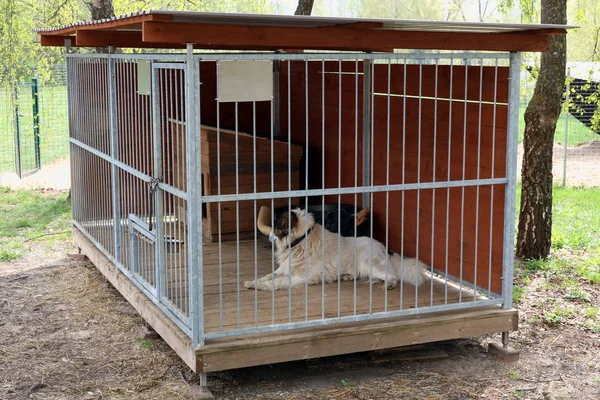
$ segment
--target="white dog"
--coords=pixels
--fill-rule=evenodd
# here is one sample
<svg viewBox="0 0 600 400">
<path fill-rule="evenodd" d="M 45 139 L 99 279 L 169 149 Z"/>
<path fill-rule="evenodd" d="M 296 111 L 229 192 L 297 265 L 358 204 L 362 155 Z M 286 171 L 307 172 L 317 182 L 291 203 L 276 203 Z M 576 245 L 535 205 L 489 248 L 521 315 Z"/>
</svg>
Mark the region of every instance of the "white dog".
<svg viewBox="0 0 600 400">
<path fill-rule="evenodd" d="M 291 287 L 304 287 L 307 280 L 309 285 L 318 284 L 323 280 L 327 283 L 342 280 L 353 280 L 355 275 L 357 279 L 369 280 L 371 273 L 373 282 L 386 282 L 389 288 L 395 287 L 399 280 L 414 285 L 419 285 L 425 281 L 427 266 L 414 258 L 401 258 L 398 254 L 388 255 L 383 244 L 369 237 L 343 237 L 331 232 L 316 224 L 312 215 L 304 210 L 298 208 L 279 216 L 273 229 L 276 247 L 276 259 L 279 266 L 276 271 L 257 280 L 243 282 L 245 287 L 250 289 L 255 287 L 259 290 L 277 290 Z M 338 239 L 339 243 L 339 276 L 338 273 Z M 356 248 L 356 270 L 355 265 L 355 246 Z M 306 270 L 307 264 L 308 253 L 308 275 Z"/>
</svg>

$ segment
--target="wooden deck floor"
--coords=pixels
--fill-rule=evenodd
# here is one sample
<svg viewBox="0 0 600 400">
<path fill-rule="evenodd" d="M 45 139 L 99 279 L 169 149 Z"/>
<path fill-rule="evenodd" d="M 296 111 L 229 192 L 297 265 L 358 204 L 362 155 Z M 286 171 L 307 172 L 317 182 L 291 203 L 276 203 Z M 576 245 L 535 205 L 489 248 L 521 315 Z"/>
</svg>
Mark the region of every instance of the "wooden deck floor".
<svg viewBox="0 0 600 400">
<path fill-rule="evenodd" d="M 220 244 L 203 241 L 202 259 L 204 290 L 204 319 L 206 332 L 224 331 L 258 326 L 350 316 L 388 311 L 473 301 L 476 295 L 471 289 L 454 284 L 438 278 L 421 285 L 418 289 L 408 283 L 387 291 L 381 282 L 371 286 L 368 281 L 347 281 L 276 291 L 258 291 L 244 288 L 244 281 L 262 277 L 278 267 L 273 261 L 272 249 L 259 239 L 238 242 L 224 242 Z M 189 306 L 188 297 L 187 240 L 184 230 L 177 224 L 167 224 L 165 234 L 182 241 L 183 245 L 165 246 L 166 266 L 162 280 L 166 283 L 163 293 L 165 299 L 170 301 L 173 307 L 186 317 Z M 154 245 L 141 240 L 138 249 L 138 277 L 150 286 L 154 286 L 156 274 L 154 263 Z M 129 260 L 129 240 L 123 241 L 125 258 Z"/>
<path fill-rule="evenodd" d="M 74 241 L 106 277 L 185 362 L 195 372 L 209 372 L 265 364 L 386 348 L 516 330 L 518 319 L 516 310 L 503 310 L 499 305 L 483 306 L 476 308 L 384 319 L 332 325 L 207 340 L 203 346 L 194 347 L 189 336 L 182 332 L 169 317 L 152 302 L 124 275 L 115 269 L 109 259 L 75 227 L 73 234 Z M 239 294 L 240 314 L 240 327 L 253 326 L 258 318 L 259 324 L 270 324 L 272 320 L 272 295 L 275 299 L 275 322 L 289 322 L 289 293 L 285 291 L 273 293 L 260 291 L 256 295 L 258 300 L 255 314 L 254 291 L 241 288 Z M 237 247 L 235 243 L 222 244 L 223 308 L 223 329 L 233 329 L 238 326 Z M 218 244 L 211 244 L 204 247 L 206 295 L 205 300 L 206 332 L 220 329 Z M 304 288 L 292 290 L 292 321 L 300 321 L 308 319 L 322 318 L 321 286 L 309 287 L 308 310 L 305 305 Z M 240 243 L 240 280 L 254 276 L 254 242 Z M 345 282 L 340 285 L 340 315 L 354 315 L 354 282 Z M 325 285 L 325 317 L 336 317 L 338 312 L 338 285 L 334 283 Z M 369 285 L 361 282 L 357 287 L 357 313 L 369 311 Z M 258 248 L 258 273 L 267 273 L 271 268 L 270 249 Z M 373 288 L 373 312 L 380 311 L 384 307 L 385 291 L 378 285 Z M 443 283 L 435 281 L 433 304 L 445 304 L 445 291 Z M 414 287 L 406 285 L 403 291 L 403 308 L 414 307 Z M 418 306 L 430 305 L 431 291 L 422 286 L 419 291 Z M 399 306 L 399 288 L 388 292 L 388 310 Z M 456 287 L 448 286 L 448 303 L 456 303 L 461 295 Z M 468 290 L 462 290 L 462 301 L 472 301 L 473 293 Z M 180 264 L 181 273 L 187 269 Z"/>
<path fill-rule="evenodd" d="M 239 247 L 235 242 L 222 243 L 219 254 L 219 244 L 205 242 L 203 246 L 204 311 L 205 331 L 207 332 L 268 325 L 356 315 L 387 311 L 473 301 L 475 293 L 466 287 L 461 291 L 458 286 L 449 282 L 447 286 L 444 280 L 435 279 L 426 283 L 417 288 L 409 283 L 387 291 L 382 283 L 370 285 L 368 281 L 349 281 L 314 285 L 289 290 L 267 291 L 257 291 L 243 287 L 244 281 L 261 277 L 273 271 L 272 250 L 259 241 L 245 241 L 239 243 Z M 187 301 L 187 289 L 170 286 L 175 294 L 179 293 Z M 167 269 L 167 274 L 179 274 L 175 271 Z"/>
</svg>

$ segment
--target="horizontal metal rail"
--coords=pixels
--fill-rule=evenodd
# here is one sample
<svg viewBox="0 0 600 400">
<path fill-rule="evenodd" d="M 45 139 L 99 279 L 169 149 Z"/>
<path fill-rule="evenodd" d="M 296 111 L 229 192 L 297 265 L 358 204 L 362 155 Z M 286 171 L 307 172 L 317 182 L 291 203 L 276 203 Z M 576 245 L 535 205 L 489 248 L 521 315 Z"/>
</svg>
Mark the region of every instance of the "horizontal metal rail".
<svg viewBox="0 0 600 400">
<path fill-rule="evenodd" d="M 492 179 L 470 180 L 464 180 L 437 182 L 430 182 L 403 184 L 369 186 L 349 187 L 322 189 L 298 190 L 289 191 L 271 192 L 246 193 L 223 195 L 212 195 L 202 197 L 202 202 L 207 203 L 233 201 L 286 198 L 329 195 L 371 193 L 415 190 L 424 189 L 457 188 L 496 185 L 508 183 L 508 178 L 494 178 Z"/>
<path fill-rule="evenodd" d="M 129 166 L 121 161 L 114 159 L 108 155 L 76 139 L 70 138 L 70 142 L 87 151 L 88 151 L 110 163 L 113 163 L 122 170 L 146 182 L 150 182 L 152 178 L 136 169 Z M 180 198 L 187 201 L 188 199 L 187 193 L 181 190 L 161 182 L 158 185 L 159 188 Z"/>
<path fill-rule="evenodd" d="M 299 60 L 303 61 L 310 60 L 377 60 L 400 59 L 412 60 L 461 59 L 509 59 L 511 53 L 494 53 L 474 52 L 472 53 L 460 52 L 458 53 L 310 53 L 288 54 L 262 53 L 215 53 L 207 54 L 195 53 L 195 57 L 201 61 L 242 60 L 278 60 L 282 61 L 291 60 Z"/>
<path fill-rule="evenodd" d="M 153 60 L 176 61 L 180 61 L 184 62 L 186 58 L 185 54 L 173 53 L 149 54 L 118 54 L 96 53 L 67 53 L 65 57 L 70 58 L 95 59 L 109 59 L 142 60 Z"/>
<path fill-rule="evenodd" d="M 301 322 L 297 322 L 232 330 L 206 333 L 205 340 L 260 333 L 284 331 L 319 326 L 326 326 L 341 323 L 345 323 L 366 321 L 414 315 L 426 314 L 438 312 L 469 309 L 502 304 L 504 299 L 487 299 L 461 303 L 414 308 L 404 310 L 380 312 L 371 314 L 363 314 L 354 316 L 338 317 Z"/>
<path fill-rule="evenodd" d="M 510 57 L 510 53 L 494 52 L 495 53 L 477 52 L 429 53 L 350 53 L 309 53 L 291 54 L 269 53 L 201 53 L 195 52 L 194 57 L 201 61 L 240 60 L 299 60 L 303 61 L 308 60 L 369 60 L 382 60 L 395 59 L 418 60 L 461 59 L 488 59 L 508 60 Z M 178 61 L 185 62 L 187 57 L 185 53 L 128 54 L 79 53 L 67 53 L 66 58 L 114 59 Z"/>
</svg>

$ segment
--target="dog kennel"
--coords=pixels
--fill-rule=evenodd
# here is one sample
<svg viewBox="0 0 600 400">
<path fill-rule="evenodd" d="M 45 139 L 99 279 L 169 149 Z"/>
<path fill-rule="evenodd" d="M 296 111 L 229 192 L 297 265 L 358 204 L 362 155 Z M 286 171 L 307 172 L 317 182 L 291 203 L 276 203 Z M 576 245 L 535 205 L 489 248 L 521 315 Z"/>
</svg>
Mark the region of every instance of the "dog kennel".
<svg viewBox="0 0 600 400">
<path fill-rule="evenodd" d="M 72 175 L 73 235 L 76 244 L 206 384 L 206 372 L 516 330 L 518 313 L 512 308 L 512 292 L 520 51 L 546 51 L 550 34 L 565 34 L 565 26 L 517 25 L 170 12 L 148 12 L 40 31 L 42 46 L 66 46 Z M 242 282 L 259 278 L 277 268 L 273 247 L 266 245 L 257 229 L 257 216 L 262 205 L 274 209 L 295 204 L 319 209 L 342 204 L 369 209 L 368 232 L 391 252 L 420 259 L 429 266 L 431 279 L 417 287 L 401 282 L 397 288 L 353 279 L 276 291 L 247 290 Z M 126 48 L 174 49 L 167 52 L 131 53 Z M 107 47 L 109 53 L 90 53 L 78 48 Z"/>
</svg>

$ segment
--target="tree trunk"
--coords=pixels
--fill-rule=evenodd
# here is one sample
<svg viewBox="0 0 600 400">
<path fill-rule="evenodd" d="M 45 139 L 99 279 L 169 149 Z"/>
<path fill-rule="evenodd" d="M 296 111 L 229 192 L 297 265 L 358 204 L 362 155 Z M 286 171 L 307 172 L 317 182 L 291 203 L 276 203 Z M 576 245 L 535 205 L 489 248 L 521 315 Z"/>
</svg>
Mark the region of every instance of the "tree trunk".
<svg viewBox="0 0 600 400">
<path fill-rule="evenodd" d="M 314 0 L 299 0 L 297 8 L 294 14 L 297 15 L 311 15 L 312 10 L 314 2 Z"/>
<path fill-rule="evenodd" d="M 564 90 L 566 62 L 566 34 L 550 36 L 550 49 L 541 55 L 540 69 L 533 96 L 525 111 L 524 154 L 521 174 L 522 178 L 521 206 L 519 216 L 517 246 L 516 253 L 518 257 L 528 259 L 546 258 L 550 254 L 552 223 L 552 163 L 554 131 L 560 114 L 562 97 Z M 567 24 L 566 0 L 541 0 L 541 24 Z"/>
<path fill-rule="evenodd" d="M 92 0 L 88 5 L 91 12 L 92 21 L 93 20 L 109 19 L 115 17 L 114 12 L 113 3 L 112 5 L 112 0 Z"/>
<path fill-rule="evenodd" d="M 112 0 L 91 0 L 87 5 L 90 10 L 91 14 L 92 20 L 110 19 L 115 17 L 113 4 Z M 101 47 L 95 48 L 95 52 L 100 53 L 107 53 L 109 49 Z"/>
</svg>

